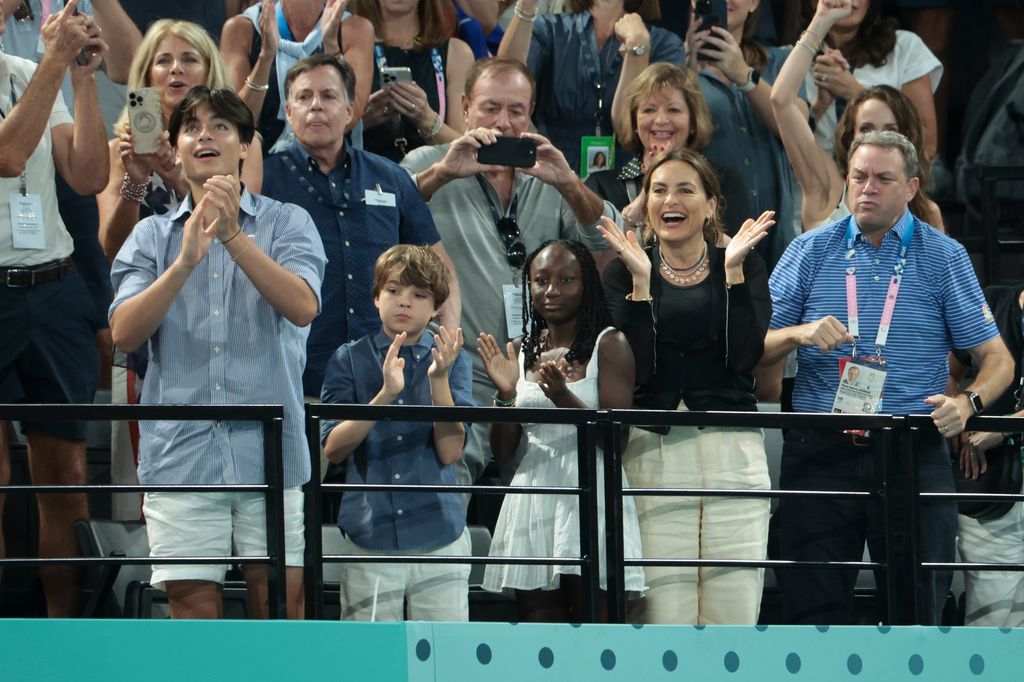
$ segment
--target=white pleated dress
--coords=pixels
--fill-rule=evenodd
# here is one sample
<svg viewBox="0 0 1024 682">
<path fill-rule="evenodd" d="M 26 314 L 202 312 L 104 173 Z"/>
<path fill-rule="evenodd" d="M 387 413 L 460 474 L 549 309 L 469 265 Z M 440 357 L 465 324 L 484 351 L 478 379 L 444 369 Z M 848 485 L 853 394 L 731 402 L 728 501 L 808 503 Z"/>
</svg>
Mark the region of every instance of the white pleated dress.
<svg viewBox="0 0 1024 682">
<path fill-rule="evenodd" d="M 580 556 L 579 527 L 579 498 L 573 495 L 542 495 L 510 494 L 505 497 L 490 548 L 490 556 L 539 556 L 575 558 Z M 522 424 L 527 443 L 527 450 L 512 481 L 512 486 L 578 486 L 577 432 L 575 426 L 552 424 Z M 483 585 L 484 589 L 497 592 L 506 589 L 535 590 L 553 590 L 559 587 L 561 574 L 580 575 L 580 566 L 506 565 L 487 565 Z M 598 350 L 602 336 L 613 328 L 607 328 L 599 336 L 583 379 L 568 384 L 569 390 L 589 409 L 599 408 L 598 373 Z M 623 498 L 623 542 L 625 558 L 640 558 L 642 554 L 635 503 L 631 495 Z M 555 407 L 536 382 L 525 381 L 524 354 L 520 353 L 520 378 L 517 384 L 517 404 L 521 407 Z M 599 503 L 598 523 L 601 587 L 606 589 L 605 508 L 603 489 L 603 464 L 598 463 Z M 626 567 L 625 572 L 626 591 L 639 592 L 645 590 L 642 567 Z M 623 487 L 629 486 L 623 473 Z"/>
</svg>

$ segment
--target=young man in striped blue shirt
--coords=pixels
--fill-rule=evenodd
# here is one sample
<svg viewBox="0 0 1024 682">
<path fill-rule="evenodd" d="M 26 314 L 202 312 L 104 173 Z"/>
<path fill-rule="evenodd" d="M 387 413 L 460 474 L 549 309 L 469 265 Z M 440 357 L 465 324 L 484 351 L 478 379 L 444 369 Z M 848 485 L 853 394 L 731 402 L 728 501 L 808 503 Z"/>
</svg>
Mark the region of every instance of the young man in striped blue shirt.
<svg viewBox="0 0 1024 682">
<path fill-rule="evenodd" d="M 117 292 L 109 314 L 114 343 L 129 352 L 146 343 L 150 361 L 141 402 L 185 404 L 284 403 L 283 432 L 288 616 L 302 616 L 303 505 L 301 487 L 310 477 L 310 457 L 305 438 L 301 379 L 309 324 L 318 312 L 326 258 L 315 226 L 306 210 L 249 193 L 240 183 L 240 168 L 254 134 L 253 114 L 233 92 L 197 86 L 171 113 L 168 129 L 191 191 L 175 212 L 145 219 L 136 225 L 113 263 L 111 278 Z M 251 422 L 140 422 L 139 480 L 144 484 L 260 484 L 265 481 L 261 426 Z M 147 493 L 144 508 L 152 556 L 229 556 L 234 545 L 240 555 L 266 555 L 264 493 L 202 493 Z M 221 586 L 227 566 L 155 565 L 151 583 L 166 589 L 174 618 L 214 618 L 222 616 Z M 253 617 L 266 617 L 266 566 L 250 564 L 244 568 Z"/>
<path fill-rule="evenodd" d="M 852 368 L 885 372 L 884 395 L 865 395 L 862 409 L 889 414 L 930 414 L 938 430 L 920 437 L 918 478 L 921 491 L 950 492 L 954 490 L 947 439 L 961 433 L 967 419 L 1001 394 L 1012 379 L 1013 363 L 999 335 L 963 246 L 910 214 L 907 205 L 918 189 L 916 149 L 903 135 L 890 131 L 865 133 L 851 145 L 846 197 L 852 216 L 802 235 L 790 245 L 770 278 L 773 315 L 762 364 L 775 364 L 795 348 L 799 353 L 793 405 L 798 412 L 839 412 L 840 378 Z M 875 560 L 883 556 L 880 504 L 855 500 L 793 498 L 780 503 L 781 556 L 789 560 L 861 560 L 865 539 Z M 869 490 L 875 483 L 873 447 L 867 437 L 848 433 L 789 431 L 783 450 L 781 487 L 785 489 Z M 846 624 L 850 616 L 856 571 L 804 570 L 781 573 L 785 622 L 813 624 Z M 923 502 L 920 507 L 920 547 L 923 562 L 953 562 L 957 519 L 955 502 Z M 923 571 L 918 586 L 922 624 L 937 624 L 951 578 L 949 571 Z M 954 396 L 944 395 L 950 350 L 967 349 L 980 371 L 966 391 Z"/>
</svg>

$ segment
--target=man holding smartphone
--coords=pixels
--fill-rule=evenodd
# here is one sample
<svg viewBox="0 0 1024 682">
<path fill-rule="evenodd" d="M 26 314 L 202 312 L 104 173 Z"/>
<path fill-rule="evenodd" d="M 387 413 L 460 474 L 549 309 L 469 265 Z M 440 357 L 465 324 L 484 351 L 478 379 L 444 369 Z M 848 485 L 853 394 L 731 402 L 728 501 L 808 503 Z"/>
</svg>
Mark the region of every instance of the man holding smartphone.
<svg viewBox="0 0 1024 682">
<path fill-rule="evenodd" d="M 536 99 L 533 75 L 518 61 L 490 57 L 475 63 L 468 73 L 462 102 L 468 132 L 450 144 L 418 148 L 405 157 L 401 165 L 412 175 L 433 216 L 445 247 L 455 263 L 463 299 L 462 328 L 474 359 L 474 399 L 477 404 L 491 404 L 494 389 L 474 348 L 479 332 L 495 333 L 501 344 L 522 334 L 521 270 L 527 254 L 547 240 L 562 238 L 582 241 L 594 252 L 600 267 L 614 257 L 595 226 L 603 214 L 621 224 L 620 212 L 588 189 L 570 167 L 562 153 L 543 136 L 527 132 Z M 476 480 L 491 457 L 486 435 L 486 424 L 474 424 L 468 437 L 461 483 Z"/>
<path fill-rule="evenodd" d="M 40 31 L 45 50 L 39 64 L 0 52 L 0 403 L 91 403 L 97 385 L 96 307 L 71 259 L 73 242 L 57 210 L 55 170 L 80 194 L 95 194 L 104 187 L 107 168 L 106 137 L 97 99 L 95 73 L 108 48 L 90 17 L 76 14 L 77 0 L 71 0 L 63 11 L 53 14 Z M 29 462 L 34 484 L 86 484 L 85 442 L 86 422 L 45 421 L 21 424 L 29 443 Z M 38 495 L 40 526 L 39 554 L 43 557 L 69 557 L 78 554 L 72 522 L 89 516 L 85 494 Z M 40 568 L 49 617 L 74 617 L 80 612 L 80 572 L 69 565 Z M 6 422 L 0 422 L 0 483 L 9 483 L 10 472 Z M 74 92 L 74 122 L 58 92 L 64 74 L 69 68 Z M 83 66 L 74 61 L 83 50 L 91 56 Z"/>
</svg>

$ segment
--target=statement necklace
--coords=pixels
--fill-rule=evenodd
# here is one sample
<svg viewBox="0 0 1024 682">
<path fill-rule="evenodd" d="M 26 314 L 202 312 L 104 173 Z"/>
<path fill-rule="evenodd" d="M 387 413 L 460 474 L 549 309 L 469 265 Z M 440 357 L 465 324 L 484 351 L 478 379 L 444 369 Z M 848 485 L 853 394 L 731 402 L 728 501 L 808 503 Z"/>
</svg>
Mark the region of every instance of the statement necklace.
<svg viewBox="0 0 1024 682">
<path fill-rule="evenodd" d="M 697 282 L 703 275 L 707 268 L 709 260 L 707 242 L 702 255 L 694 265 L 680 269 L 673 268 L 667 261 L 662 250 L 659 248 L 660 262 L 660 268 L 669 280 L 676 284 L 687 285 Z"/>
</svg>

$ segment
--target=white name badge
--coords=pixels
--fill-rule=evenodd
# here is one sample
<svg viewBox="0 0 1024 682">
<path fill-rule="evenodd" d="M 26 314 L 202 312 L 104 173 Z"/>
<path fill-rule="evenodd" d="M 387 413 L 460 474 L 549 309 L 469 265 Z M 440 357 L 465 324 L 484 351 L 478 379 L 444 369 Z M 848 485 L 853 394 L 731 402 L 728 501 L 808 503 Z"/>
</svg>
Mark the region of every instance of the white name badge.
<svg viewBox="0 0 1024 682">
<path fill-rule="evenodd" d="M 23 195 L 17 192 L 12 192 L 9 201 L 13 241 L 13 247 L 17 249 L 32 249 L 37 250 L 46 248 L 41 197 L 36 194 Z"/>
<path fill-rule="evenodd" d="M 884 382 L 887 374 L 885 370 L 855 361 L 848 361 L 842 369 L 839 386 L 832 409 L 832 413 L 855 414 L 874 414 L 878 412 L 881 403 Z"/>
<path fill-rule="evenodd" d="M 520 286 L 511 284 L 504 284 L 502 288 L 507 330 L 507 338 L 512 339 L 517 338 L 523 334 L 522 328 L 523 320 L 523 301 L 522 290 Z"/>
<path fill-rule="evenodd" d="M 365 192 L 364 200 L 367 206 L 373 206 L 396 207 L 396 196 L 392 193 L 367 189 Z"/>
</svg>

